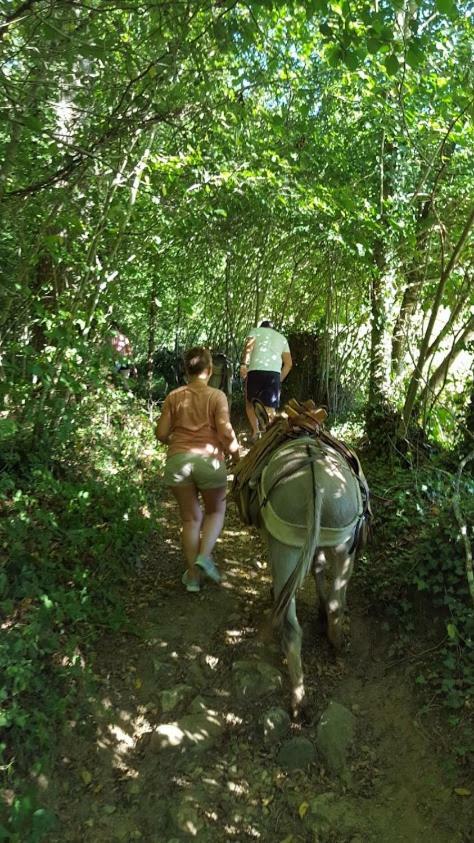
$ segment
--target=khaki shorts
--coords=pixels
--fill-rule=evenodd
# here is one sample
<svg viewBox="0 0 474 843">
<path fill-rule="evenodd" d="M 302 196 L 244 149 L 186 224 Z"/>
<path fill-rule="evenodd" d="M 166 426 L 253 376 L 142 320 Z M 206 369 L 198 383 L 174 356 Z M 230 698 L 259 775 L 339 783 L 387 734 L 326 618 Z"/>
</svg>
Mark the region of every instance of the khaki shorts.
<svg viewBox="0 0 474 843">
<path fill-rule="evenodd" d="M 163 478 L 166 486 L 180 486 L 193 484 L 199 489 L 210 489 L 224 487 L 227 483 L 227 475 L 225 463 L 215 457 L 206 457 L 198 454 L 188 453 L 178 453 L 168 458 L 166 463 Z"/>
</svg>

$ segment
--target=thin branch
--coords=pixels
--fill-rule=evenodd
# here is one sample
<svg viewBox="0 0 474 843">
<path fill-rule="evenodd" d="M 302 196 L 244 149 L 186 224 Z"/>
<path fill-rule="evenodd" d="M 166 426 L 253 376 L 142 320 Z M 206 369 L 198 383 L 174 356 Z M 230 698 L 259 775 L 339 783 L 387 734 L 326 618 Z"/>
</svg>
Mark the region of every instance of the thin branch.
<svg viewBox="0 0 474 843">
<path fill-rule="evenodd" d="M 473 561 L 472 548 L 467 528 L 467 525 L 461 511 L 460 500 L 460 486 L 462 473 L 467 463 L 474 459 L 474 449 L 468 455 L 462 459 L 458 469 L 454 497 L 452 501 L 454 513 L 459 526 L 465 549 L 465 564 L 467 580 L 471 599 L 474 606 L 474 582 Z"/>
</svg>

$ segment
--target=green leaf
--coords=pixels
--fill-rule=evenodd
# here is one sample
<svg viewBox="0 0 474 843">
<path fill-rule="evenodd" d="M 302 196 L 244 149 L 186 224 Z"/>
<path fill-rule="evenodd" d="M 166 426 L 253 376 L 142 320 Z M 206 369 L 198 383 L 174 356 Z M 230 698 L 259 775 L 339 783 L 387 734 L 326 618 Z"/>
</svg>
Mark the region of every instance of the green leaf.
<svg viewBox="0 0 474 843">
<path fill-rule="evenodd" d="M 399 64 L 398 59 L 395 54 L 391 53 L 391 54 L 387 55 L 384 61 L 384 64 L 388 74 L 392 76 L 398 72 L 399 68 Z"/>
<path fill-rule="evenodd" d="M 28 115 L 23 117 L 23 121 L 26 126 L 34 132 L 41 131 L 43 127 L 43 122 L 36 116 L 32 115 Z"/>
<path fill-rule="evenodd" d="M 420 47 L 415 44 L 411 44 L 406 53 L 406 61 L 412 68 L 416 68 L 422 61 L 424 57 L 424 54 Z"/>
<path fill-rule="evenodd" d="M 448 622 L 447 626 L 447 630 L 449 638 L 454 639 L 452 640 L 457 639 L 457 629 L 455 625 Z"/>
<path fill-rule="evenodd" d="M 35 839 L 39 840 L 45 833 L 51 831 L 56 826 L 57 820 L 56 815 L 51 811 L 44 808 L 40 808 L 33 813 L 32 824 L 32 828 Z"/>
<path fill-rule="evenodd" d="M 359 65 L 359 59 L 357 55 L 354 51 L 346 50 L 343 56 L 343 60 L 348 69 L 352 71 L 356 70 Z"/>
<path fill-rule="evenodd" d="M 328 8 L 328 0 L 309 0 L 306 4 L 306 14 L 308 19 L 317 13 L 327 14 Z"/>
<path fill-rule="evenodd" d="M 371 37 L 367 38 L 367 49 L 369 53 L 374 54 L 380 49 L 383 43 L 379 38 Z"/>
<path fill-rule="evenodd" d="M 328 61 L 330 66 L 334 67 L 338 66 L 343 56 L 343 52 L 339 46 L 334 45 L 329 48 L 328 53 Z"/>
<path fill-rule="evenodd" d="M 0 441 L 4 441 L 14 436 L 17 430 L 17 426 L 16 422 L 12 419 L 4 418 L 0 418 Z"/>
<path fill-rule="evenodd" d="M 332 29 L 328 23 L 324 22 L 322 22 L 319 27 L 320 31 L 324 36 L 328 37 L 332 37 L 333 33 Z"/>
<path fill-rule="evenodd" d="M 88 58 L 94 58 L 105 59 L 106 57 L 104 46 L 100 45 L 88 44 L 80 44 L 78 47 L 78 53 L 82 56 Z"/>
<path fill-rule="evenodd" d="M 440 13 L 445 14 L 450 17 L 455 17 L 458 13 L 458 11 L 454 0 L 435 0 L 435 4 L 437 9 Z"/>
</svg>

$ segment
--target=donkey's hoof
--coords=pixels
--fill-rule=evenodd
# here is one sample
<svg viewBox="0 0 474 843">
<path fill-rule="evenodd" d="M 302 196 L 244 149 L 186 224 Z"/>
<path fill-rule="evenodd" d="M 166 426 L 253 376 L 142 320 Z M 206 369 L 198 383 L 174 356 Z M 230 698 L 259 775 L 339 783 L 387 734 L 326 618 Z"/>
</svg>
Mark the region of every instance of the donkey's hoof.
<svg viewBox="0 0 474 843">
<path fill-rule="evenodd" d="M 311 709 L 308 702 L 305 700 L 298 703 L 292 703 L 291 712 L 292 720 L 296 723 L 302 723 L 308 725 L 312 722 L 312 714 Z"/>
<path fill-rule="evenodd" d="M 291 708 L 292 720 L 300 722 L 309 723 L 311 718 L 310 708 L 306 696 L 303 684 L 293 689 L 291 699 Z"/>
</svg>

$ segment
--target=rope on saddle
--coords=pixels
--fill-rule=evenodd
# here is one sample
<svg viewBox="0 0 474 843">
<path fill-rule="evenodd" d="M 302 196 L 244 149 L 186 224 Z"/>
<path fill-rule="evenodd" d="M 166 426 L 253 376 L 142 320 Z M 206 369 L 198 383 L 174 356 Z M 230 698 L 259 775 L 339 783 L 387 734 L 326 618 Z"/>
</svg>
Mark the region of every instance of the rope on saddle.
<svg viewBox="0 0 474 843">
<path fill-rule="evenodd" d="M 292 398 L 284 407 L 282 412 L 273 421 L 262 436 L 235 468 L 231 493 L 239 509 L 242 520 L 248 525 L 252 524 L 251 504 L 255 497 L 255 491 L 262 473 L 275 450 L 286 442 L 297 439 L 303 436 L 318 439 L 338 452 L 346 461 L 359 482 L 364 505 L 363 520 L 367 525 L 372 517 L 369 500 L 369 491 L 357 455 L 342 442 L 323 429 L 323 424 L 328 415 L 323 408 L 317 408 L 314 402 L 310 400 L 302 402 Z M 300 468 L 302 464 L 301 458 L 285 470 L 275 481 L 265 495 L 263 505 L 267 502 L 270 492 L 278 482 Z M 309 456 L 303 459 L 305 465 L 314 460 Z"/>
<path fill-rule="evenodd" d="M 284 408 L 282 412 L 273 421 L 262 436 L 243 459 L 238 463 L 235 469 L 231 494 L 237 505 L 243 522 L 248 525 L 255 524 L 255 507 L 256 489 L 260 477 L 271 456 L 278 447 L 288 441 L 296 439 L 302 436 L 318 436 L 322 430 L 322 426 L 327 414 L 324 409 L 317 409 L 315 404 L 311 400 L 300 403 L 296 399 L 292 399 Z"/>
<path fill-rule="evenodd" d="M 281 414 L 274 419 L 265 432 L 236 467 L 234 477 L 234 485 L 240 488 L 257 475 L 259 476 L 274 450 L 281 444 L 302 435 L 318 435 L 322 430 L 322 425 L 327 416 L 325 409 L 317 409 L 313 401 L 300 403 L 293 398 L 284 408 Z"/>
</svg>

